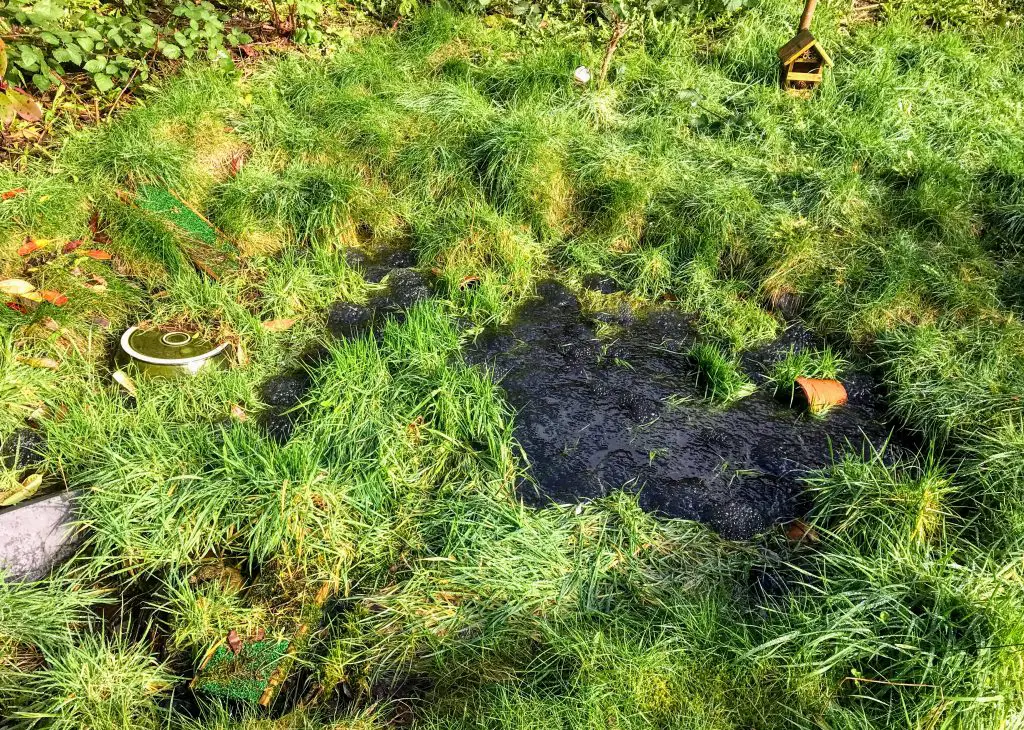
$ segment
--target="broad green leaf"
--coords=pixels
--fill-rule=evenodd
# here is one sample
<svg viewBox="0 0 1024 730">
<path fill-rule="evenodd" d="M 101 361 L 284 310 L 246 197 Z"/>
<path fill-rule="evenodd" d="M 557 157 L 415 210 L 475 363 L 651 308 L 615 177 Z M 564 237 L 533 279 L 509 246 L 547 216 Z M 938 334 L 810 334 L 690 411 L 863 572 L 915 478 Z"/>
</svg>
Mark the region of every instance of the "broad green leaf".
<svg viewBox="0 0 1024 730">
<path fill-rule="evenodd" d="M 161 47 L 161 53 L 167 58 L 173 60 L 181 57 L 181 48 L 173 44 L 167 43 Z"/>
<path fill-rule="evenodd" d="M 114 83 L 110 76 L 104 73 L 95 73 L 93 77 L 94 82 L 99 91 L 104 93 L 111 90 L 114 86 Z"/>
</svg>

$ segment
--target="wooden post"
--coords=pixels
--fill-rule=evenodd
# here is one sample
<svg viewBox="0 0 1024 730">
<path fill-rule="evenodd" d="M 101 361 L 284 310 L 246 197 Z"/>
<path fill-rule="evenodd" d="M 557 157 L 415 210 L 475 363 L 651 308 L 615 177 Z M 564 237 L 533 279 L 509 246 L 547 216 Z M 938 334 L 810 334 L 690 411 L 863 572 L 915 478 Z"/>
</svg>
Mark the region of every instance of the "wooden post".
<svg viewBox="0 0 1024 730">
<path fill-rule="evenodd" d="M 799 31 L 810 30 L 813 17 L 817 4 L 817 0 L 807 0 L 800 22 L 799 27 Z"/>
</svg>

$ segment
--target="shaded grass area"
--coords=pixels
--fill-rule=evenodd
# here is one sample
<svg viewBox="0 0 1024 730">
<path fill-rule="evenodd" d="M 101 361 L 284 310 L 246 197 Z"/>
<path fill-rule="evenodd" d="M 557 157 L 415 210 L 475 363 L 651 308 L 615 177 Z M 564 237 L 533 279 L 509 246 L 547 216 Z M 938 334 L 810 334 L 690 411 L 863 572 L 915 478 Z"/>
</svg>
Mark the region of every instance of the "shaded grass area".
<svg viewBox="0 0 1024 730">
<path fill-rule="evenodd" d="M 1021 460 L 1024 356 L 1018 290 L 1024 183 L 1023 71 L 1019 28 L 930 29 L 896 7 L 879 23 L 840 27 L 839 6 L 825 5 L 821 36 L 838 61 L 828 82 L 806 102 L 777 91 L 774 49 L 786 39 L 794 7 L 757 3 L 712 33 L 704 27 L 622 46 L 611 83 L 579 89 L 570 81 L 573 67 L 599 65 L 603 48 L 554 39 L 537 46 L 509 27 L 432 10 L 395 33 L 367 36 L 329 58 L 269 57 L 240 78 L 194 67 L 114 123 L 71 137 L 55 158 L 0 172 L 0 189 L 27 188 L 0 206 L 0 271 L 67 294 L 67 305 L 0 313 L 0 437 L 33 422 L 47 435 L 44 469 L 84 492 L 81 518 L 90 535 L 79 557 L 46 582 L 0 585 L 0 713 L 24 725 L 103 728 L 385 727 L 412 714 L 418 727 L 1011 728 L 1022 719 Z M 774 532 L 750 544 L 727 544 L 696 523 L 654 520 L 622 493 L 576 509 L 527 509 L 513 495 L 524 466 L 512 437 L 513 417 L 488 373 L 462 364 L 462 340 L 487 324 L 506 321 L 539 279 L 553 274 L 573 285 L 592 273 L 617 280 L 638 304 L 664 299 L 696 316 L 715 397 L 744 392 L 737 353 L 772 340 L 786 324 L 773 306 L 795 307 L 836 348 L 782 363 L 774 382 L 789 389 L 795 366 L 829 376 L 847 359 L 871 363 L 888 388 L 893 415 L 920 432 L 937 456 L 894 462 L 877 454 L 846 458 L 808 482 L 816 504 L 795 541 Z M 205 696 L 187 713 L 175 703 L 203 653 L 232 629 L 245 634 L 291 626 L 320 604 L 322 613 L 272 720 Z M 140 380 L 131 398 L 109 379 L 109 342 L 125 327 L 143 319 L 234 342 L 238 366 L 174 384 Z M 345 253 L 410 246 L 421 268 L 436 270 L 441 296 L 386 324 L 377 337 L 328 338 L 324 312 L 337 299 L 361 304 L 378 292 Z M 214 283 L 197 273 L 173 231 L 125 196 L 147 184 L 172 188 L 238 243 L 240 264 Z M 277 444 L 262 429 L 259 385 L 325 341 L 292 439 Z M 204 583 L 199 576 L 211 562 L 243 566 L 241 586 Z M 112 253 L 111 263 L 61 248 L 76 238 Z M 54 242 L 26 261 L 15 252 L 27 236 Z"/>
</svg>

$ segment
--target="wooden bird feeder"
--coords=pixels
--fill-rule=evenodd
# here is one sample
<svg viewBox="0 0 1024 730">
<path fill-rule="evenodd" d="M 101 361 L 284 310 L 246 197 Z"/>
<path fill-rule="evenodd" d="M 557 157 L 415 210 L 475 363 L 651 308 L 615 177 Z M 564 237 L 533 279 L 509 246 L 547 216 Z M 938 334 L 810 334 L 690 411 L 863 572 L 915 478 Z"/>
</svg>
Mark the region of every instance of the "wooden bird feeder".
<svg viewBox="0 0 1024 730">
<path fill-rule="evenodd" d="M 778 54 L 782 65 L 781 76 L 783 88 L 796 92 L 813 90 L 823 79 L 824 69 L 833 65 L 831 58 L 810 31 L 810 27 L 817 0 L 807 0 L 797 35 L 779 49 Z"/>
</svg>

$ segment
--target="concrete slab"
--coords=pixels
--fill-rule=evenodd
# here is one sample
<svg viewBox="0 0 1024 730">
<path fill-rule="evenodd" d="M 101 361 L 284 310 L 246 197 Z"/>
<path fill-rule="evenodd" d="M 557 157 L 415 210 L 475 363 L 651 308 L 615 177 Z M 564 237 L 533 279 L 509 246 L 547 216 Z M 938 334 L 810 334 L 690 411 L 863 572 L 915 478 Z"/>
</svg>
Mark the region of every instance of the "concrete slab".
<svg viewBox="0 0 1024 730">
<path fill-rule="evenodd" d="M 56 566 L 72 554 L 80 539 L 71 524 L 75 517 L 74 507 L 78 492 L 65 491 L 55 494 L 42 496 L 25 503 L 0 511 L 0 572 L 5 572 L 9 578 L 24 580 L 37 580 L 44 577 Z"/>
</svg>

